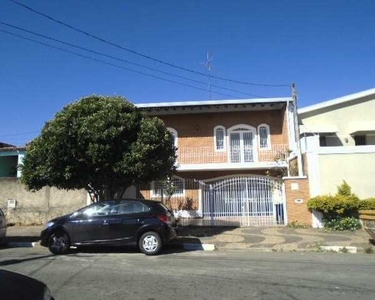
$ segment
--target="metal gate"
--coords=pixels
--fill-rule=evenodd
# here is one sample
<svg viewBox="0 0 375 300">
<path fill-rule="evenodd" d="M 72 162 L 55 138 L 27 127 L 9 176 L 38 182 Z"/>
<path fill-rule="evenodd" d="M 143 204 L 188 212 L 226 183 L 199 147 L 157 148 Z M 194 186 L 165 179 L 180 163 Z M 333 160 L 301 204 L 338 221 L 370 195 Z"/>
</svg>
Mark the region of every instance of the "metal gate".
<svg viewBox="0 0 375 300">
<path fill-rule="evenodd" d="M 220 180 L 204 185 L 203 194 L 203 216 L 205 220 L 210 220 L 210 225 L 247 226 L 264 226 L 281 225 L 285 224 L 286 210 L 283 182 L 269 177 L 252 175 L 253 176 L 239 176 Z"/>
</svg>

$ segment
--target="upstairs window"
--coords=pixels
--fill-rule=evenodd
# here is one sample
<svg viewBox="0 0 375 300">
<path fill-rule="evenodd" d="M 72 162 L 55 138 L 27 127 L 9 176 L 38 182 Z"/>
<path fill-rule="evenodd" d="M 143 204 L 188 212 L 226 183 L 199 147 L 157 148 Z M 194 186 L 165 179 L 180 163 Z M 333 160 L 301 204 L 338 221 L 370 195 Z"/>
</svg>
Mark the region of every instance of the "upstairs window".
<svg viewBox="0 0 375 300">
<path fill-rule="evenodd" d="M 262 149 L 266 150 L 270 149 L 271 145 L 270 140 L 270 129 L 269 125 L 265 124 L 262 124 L 258 126 L 259 145 L 259 148 Z"/>
<path fill-rule="evenodd" d="M 225 142 L 225 128 L 222 126 L 216 126 L 214 130 L 215 149 L 217 151 L 225 151 L 226 147 Z"/>
<path fill-rule="evenodd" d="M 358 136 L 354 136 L 355 144 L 357 146 L 367 145 L 366 140 L 366 135 L 356 135 Z"/>
<path fill-rule="evenodd" d="M 319 136 L 319 143 L 320 147 L 326 147 L 327 145 L 327 137 L 323 135 L 324 136 Z"/>
</svg>

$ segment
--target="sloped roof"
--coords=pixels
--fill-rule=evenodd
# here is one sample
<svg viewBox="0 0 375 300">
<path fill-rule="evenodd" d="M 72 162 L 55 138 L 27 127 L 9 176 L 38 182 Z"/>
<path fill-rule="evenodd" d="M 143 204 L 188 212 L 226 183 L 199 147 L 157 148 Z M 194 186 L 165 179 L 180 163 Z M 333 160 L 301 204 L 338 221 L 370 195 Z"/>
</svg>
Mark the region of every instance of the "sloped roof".
<svg viewBox="0 0 375 300">
<path fill-rule="evenodd" d="M 371 89 L 359 92 L 341 97 L 322 102 L 313 105 L 298 109 L 298 114 L 303 114 L 318 110 L 332 106 L 337 105 L 356 100 L 373 95 L 374 95 L 375 98 L 375 88 Z"/>
<path fill-rule="evenodd" d="M 0 150 L 1 148 L 12 147 L 16 147 L 13 145 L 1 142 L 0 143 Z"/>
<path fill-rule="evenodd" d="M 168 102 L 145 103 L 135 104 L 138 108 L 155 108 L 174 107 L 178 107 L 201 106 L 208 106 L 213 105 L 211 106 L 222 105 L 232 105 L 255 104 L 276 103 L 292 101 L 292 97 L 284 97 L 282 98 L 270 98 L 248 99 L 243 99 L 221 100 L 195 101 Z"/>
<path fill-rule="evenodd" d="M 16 151 L 24 151 L 26 150 L 26 146 L 20 147 L 15 146 L 11 146 L 9 147 L 0 147 L 0 152 Z"/>
</svg>

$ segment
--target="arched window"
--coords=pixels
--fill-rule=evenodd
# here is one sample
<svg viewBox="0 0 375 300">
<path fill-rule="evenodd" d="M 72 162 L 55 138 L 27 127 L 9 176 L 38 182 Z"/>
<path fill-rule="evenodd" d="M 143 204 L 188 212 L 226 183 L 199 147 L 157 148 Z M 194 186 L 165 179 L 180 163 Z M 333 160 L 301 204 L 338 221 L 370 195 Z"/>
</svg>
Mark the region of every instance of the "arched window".
<svg viewBox="0 0 375 300">
<path fill-rule="evenodd" d="M 226 150 L 225 135 L 225 128 L 222 126 L 216 126 L 214 129 L 214 141 L 215 151 L 224 151 Z"/>
<path fill-rule="evenodd" d="M 244 124 L 240 124 L 227 129 L 228 135 L 229 161 L 232 163 L 244 163 L 257 161 L 256 131 L 254 127 Z"/>
<path fill-rule="evenodd" d="M 258 127 L 259 149 L 268 150 L 271 148 L 270 133 L 270 129 L 269 125 L 265 124 L 260 124 Z"/>
<path fill-rule="evenodd" d="M 168 127 L 167 130 L 172 134 L 174 142 L 174 145 L 177 149 L 178 145 L 178 135 L 176 130 L 172 128 Z"/>
</svg>

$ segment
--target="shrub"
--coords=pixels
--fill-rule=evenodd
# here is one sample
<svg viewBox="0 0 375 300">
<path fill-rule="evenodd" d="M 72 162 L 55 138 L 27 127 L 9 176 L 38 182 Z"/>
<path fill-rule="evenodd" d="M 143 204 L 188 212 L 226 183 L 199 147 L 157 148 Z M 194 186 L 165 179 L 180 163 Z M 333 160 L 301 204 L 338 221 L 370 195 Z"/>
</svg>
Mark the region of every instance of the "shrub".
<svg viewBox="0 0 375 300">
<path fill-rule="evenodd" d="M 324 228 L 328 229 L 329 230 L 341 230 L 339 231 L 345 230 L 349 230 L 353 231 L 361 228 L 361 224 L 359 220 L 353 217 L 347 217 L 341 218 L 343 217 L 338 217 L 336 218 L 331 219 L 327 220 L 324 220 Z"/>
<path fill-rule="evenodd" d="M 327 219 L 332 219 L 338 216 L 351 216 L 356 215 L 359 207 L 360 200 L 355 195 L 349 196 L 338 195 L 334 196 L 328 195 L 322 195 L 324 196 L 319 196 L 312 198 L 308 201 L 307 205 L 309 209 L 314 209 L 323 213 L 324 217 Z"/>
<path fill-rule="evenodd" d="M 362 210 L 375 210 L 375 198 L 368 198 L 370 199 L 361 200 L 359 204 L 359 209 Z"/>
<path fill-rule="evenodd" d="M 350 185 L 344 180 L 343 179 L 343 183 L 339 186 L 337 186 L 337 195 L 347 196 L 351 196 L 355 194 L 352 194 Z"/>
<path fill-rule="evenodd" d="M 361 202 L 357 196 L 352 192 L 349 184 L 344 181 L 341 185 L 337 187 L 337 194 L 334 196 L 328 195 L 318 196 L 310 199 L 307 204 L 308 208 L 316 210 L 323 213 L 324 228 L 331 230 L 353 230 L 361 228 L 360 222 L 358 219 L 358 210 L 361 206 Z M 374 203 L 375 208 L 375 202 L 368 201 L 362 205 L 368 207 Z"/>
</svg>

